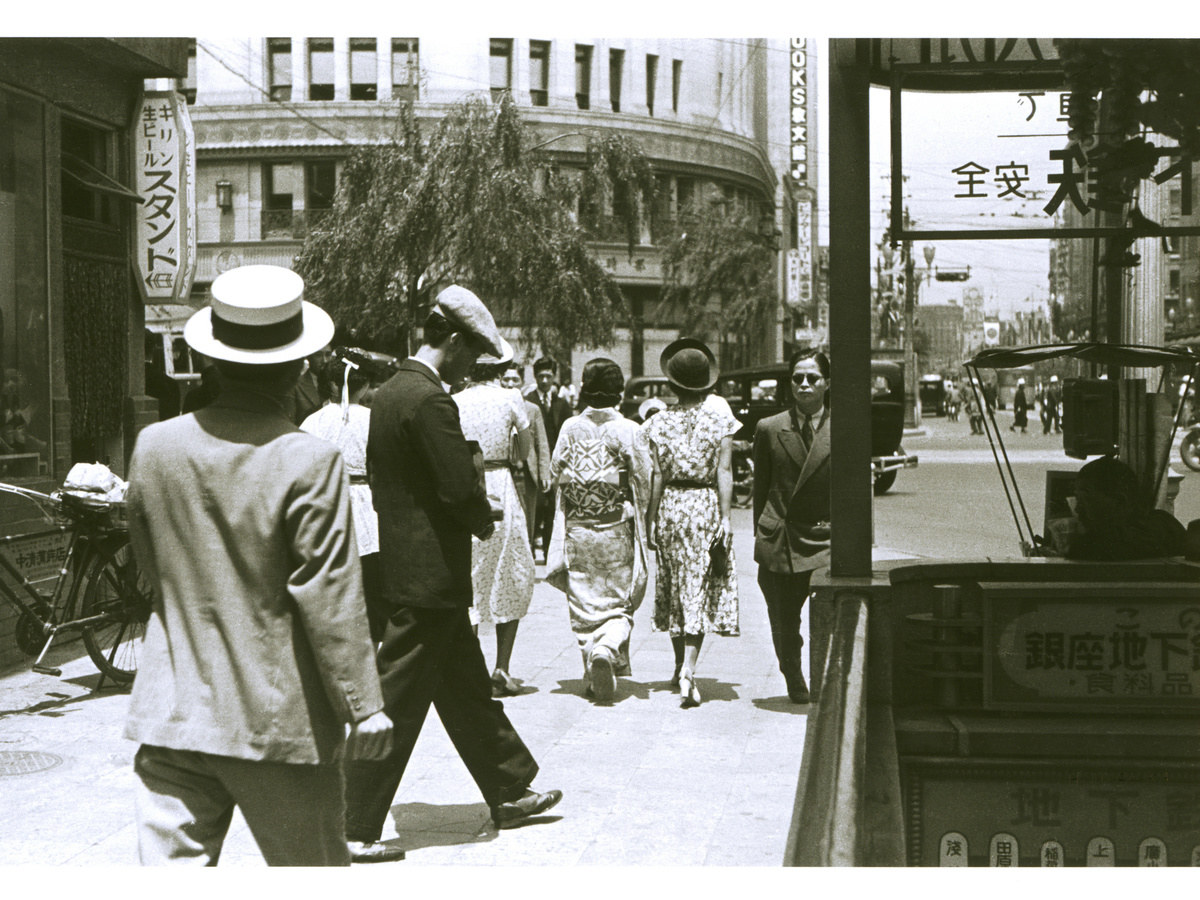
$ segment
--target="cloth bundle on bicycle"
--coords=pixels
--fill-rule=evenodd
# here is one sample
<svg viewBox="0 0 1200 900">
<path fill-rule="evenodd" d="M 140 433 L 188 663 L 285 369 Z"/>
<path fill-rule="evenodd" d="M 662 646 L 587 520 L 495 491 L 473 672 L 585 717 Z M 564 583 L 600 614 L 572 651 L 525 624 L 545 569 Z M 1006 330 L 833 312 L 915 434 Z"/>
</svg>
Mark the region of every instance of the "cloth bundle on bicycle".
<svg viewBox="0 0 1200 900">
<path fill-rule="evenodd" d="M 77 463 L 71 468 L 63 485 L 62 491 L 83 498 L 113 503 L 124 502 L 128 483 L 117 476 L 105 465 L 98 463 Z"/>
</svg>

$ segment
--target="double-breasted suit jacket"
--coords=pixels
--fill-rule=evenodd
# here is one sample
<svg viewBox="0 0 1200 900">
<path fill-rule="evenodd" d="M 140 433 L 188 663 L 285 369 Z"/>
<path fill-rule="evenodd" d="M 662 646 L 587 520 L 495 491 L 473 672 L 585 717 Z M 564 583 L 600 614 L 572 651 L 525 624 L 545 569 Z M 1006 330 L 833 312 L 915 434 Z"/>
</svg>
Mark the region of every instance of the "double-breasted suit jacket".
<svg viewBox="0 0 1200 900">
<path fill-rule="evenodd" d="M 790 410 L 759 421 L 756 428 L 753 447 L 754 479 L 755 559 L 769 570 L 784 573 L 810 572 L 829 563 L 830 483 L 830 419 L 828 413 L 819 428 L 820 415 L 813 417 L 814 436 L 812 446 L 806 450 L 795 413 Z"/>
<path fill-rule="evenodd" d="M 391 607 L 455 608 L 472 606 L 471 536 L 485 531 L 491 520 L 485 484 L 462 433 L 458 408 L 431 368 L 411 358 L 400 364 L 399 371 L 377 391 L 372 406 L 367 452 L 368 475 L 379 524 L 381 556 L 381 599 Z"/>
</svg>

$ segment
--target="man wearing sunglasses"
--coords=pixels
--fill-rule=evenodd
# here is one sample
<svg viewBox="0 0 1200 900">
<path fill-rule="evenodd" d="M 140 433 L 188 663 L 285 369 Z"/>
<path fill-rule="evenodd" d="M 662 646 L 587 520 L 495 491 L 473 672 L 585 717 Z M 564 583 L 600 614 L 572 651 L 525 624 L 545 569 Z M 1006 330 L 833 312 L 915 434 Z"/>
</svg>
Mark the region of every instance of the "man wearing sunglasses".
<svg viewBox="0 0 1200 900">
<path fill-rule="evenodd" d="M 797 704 L 810 703 L 810 692 L 802 671 L 801 611 L 808 595 L 812 571 L 828 564 L 830 541 L 830 442 L 828 397 L 830 368 L 827 356 L 816 349 L 800 351 L 790 365 L 791 409 L 758 422 L 753 447 L 755 474 L 753 506 L 755 526 L 755 559 L 759 564 L 758 581 L 766 602 L 778 664 L 786 680 L 788 697 Z"/>
</svg>

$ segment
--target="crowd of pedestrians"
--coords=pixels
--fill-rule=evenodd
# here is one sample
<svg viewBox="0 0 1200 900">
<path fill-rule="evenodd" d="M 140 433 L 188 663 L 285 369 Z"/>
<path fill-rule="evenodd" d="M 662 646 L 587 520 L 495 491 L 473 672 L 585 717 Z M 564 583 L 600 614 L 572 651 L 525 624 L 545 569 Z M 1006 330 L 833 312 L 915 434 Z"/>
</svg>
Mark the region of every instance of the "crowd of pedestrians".
<svg viewBox="0 0 1200 900">
<path fill-rule="evenodd" d="M 611 703 L 621 677 L 630 678 L 629 639 L 654 560 L 653 628 L 671 638 L 681 707 L 701 704 L 695 671 L 705 635 L 739 635 L 739 587 L 732 541 L 731 441 L 740 424 L 711 391 L 718 375 L 715 357 L 703 342 L 685 337 L 667 346 L 659 362 L 679 401 L 637 423 L 619 414 L 625 375 L 611 358 L 592 359 L 584 368 L 577 397 L 558 385 L 558 366 L 544 357 L 533 364 L 534 386 L 522 396 L 523 371 L 481 299 L 460 285 L 438 293 L 415 354 L 385 374 L 363 350 L 327 347 L 335 330 L 327 314 L 302 300 L 303 282 L 294 272 L 271 266 L 248 266 L 222 274 L 212 285 L 213 305 L 192 317 L 184 331 L 188 344 L 214 361 L 211 391 L 193 412 L 146 428 L 139 437 L 130 466 L 129 518 L 134 549 L 154 588 L 154 607 L 125 734 L 137 742 L 139 852 L 143 863 L 216 863 L 235 806 L 240 808 L 269 864 L 341 864 L 402 859 L 404 851 L 381 839 L 382 828 L 431 705 L 502 830 L 523 823 L 558 804 L 561 791 L 532 789 L 539 767 L 509 720 L 501 698 L 519 696 L 522 681 L 512 673 L 518 624 L 530 607 L 540 550 L 548 583 L 562 592 L 591 700 Z M 755 555 L 779 664 L 792 702 L 810 702 L 801 662 L 800 616 L 812 571 L 827 561 L 829 542 L 829 361 L 812 351 L 792 361 L 790 410 L 759 423 L 755 436 Z M 489 668 L 478 635 L 480 621 L 496 626 L 495 665 Z"/>
</svg>

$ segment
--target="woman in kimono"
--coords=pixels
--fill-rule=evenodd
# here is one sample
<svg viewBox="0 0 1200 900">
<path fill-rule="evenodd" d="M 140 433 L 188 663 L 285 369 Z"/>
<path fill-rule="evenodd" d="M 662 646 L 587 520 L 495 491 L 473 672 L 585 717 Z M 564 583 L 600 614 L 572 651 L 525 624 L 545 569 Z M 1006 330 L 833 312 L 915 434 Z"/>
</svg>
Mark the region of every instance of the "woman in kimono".
<svg viewBox="0 0 1200 900">
<path fill-rule="evenodd" d="M 618 365 L 608 358 L 592 359 L 583 369 L 580 399 L 583 411 L 563 424 L 551 461 L 551 480 L 558 485 L 558 505 L 548 558 L 547 582 L 566 593 L 572 629 L 577 638 L 588 684 L 587 694 L 604 703 L 614 698 L 617 675 L 630 676 L 629 646 L 633 617 L 645 594 L 647 580 L 646 547 L 643 527 L 650 470 L 649 450 L 636 425 L 617 411 L 624 390 L 624 377 Z"/>
</svg>

